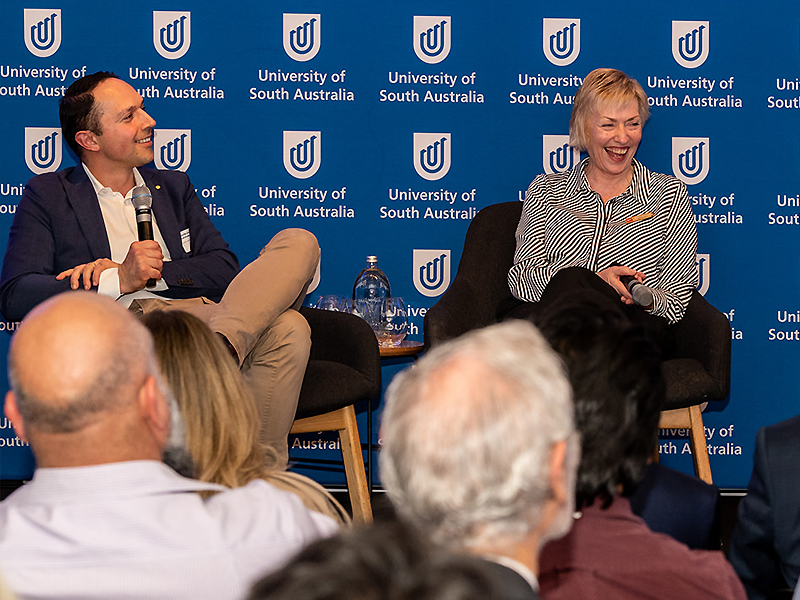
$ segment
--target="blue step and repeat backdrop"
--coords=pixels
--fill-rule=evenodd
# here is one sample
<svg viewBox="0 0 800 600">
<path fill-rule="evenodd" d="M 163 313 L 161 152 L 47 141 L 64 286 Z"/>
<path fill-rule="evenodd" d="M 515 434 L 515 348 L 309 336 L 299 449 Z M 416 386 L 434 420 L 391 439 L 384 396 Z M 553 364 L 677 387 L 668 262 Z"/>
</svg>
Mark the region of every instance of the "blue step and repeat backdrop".
<svg viewBox="0 0 800 600">
<path fill-rule="evenodd" d="M 0 104 L 7 138 L 0 152 L 0 248 L 4 248 L 7 232 L 27 180 L 34 175 L 76 164 L 61 137 L 56 102 L 74 78 L 99 70 L 112 70 L 139 90 L 156 122 L 156 166 L 188 172 L 210 216 L 244 263 L 251 260 L 269 237 L 284 227 L 305 227 L 317 235 L 322 249 L 321 276 L 310 303 L 320 294 L 348 294 L 368 254 L 377 255 L 395 294 L 405 297 L 410 309 L 411 339 L 421 340 L 423 314 L 446 289 L 457 267 L 466 230 L 477 210 L 494 203 L 519 200 L 536 173 L 570 168 L 580 157 L 566 146 L 572 97 L 588 71 L 600 66 L 618 67 L 641 81 L 653 109 L 637 157 L 652 170 L 674 174 L 687 183 L 699 234 L 698 259 L 703 294 L 729 318 L 733 343 L 732 387 L 729 399 L 704 414 L 714 479 L 721 487 L 740 488 L 747 484 L 756 429 L 797 413 L 800 305 L 797 245 L 800 234 L 800 4 L 786 0 L 736 5 L 719 0 L 703 2 L 500 2 L 425 0 L 399 3 L 243 0 L 234 4 L 207 0 L 141 1 L 133 5 L 87 0 L 38 3 L 5 0 L 0 7 Z M 293 456 L 321 464 L 311 472 L 324 482 L 340 480 L 334 436 L 293 437 Z M 33 466 L 31 454 L 0 417 L 0 479 L 28 478 Z M 666 463 L 690 471 L 688 438 L 672 431 L 661 442 Z M 0 321 L 0 355 L 4 356 L 16 323 Z M 410 360 L 384 362 L 384 385 Z"/>
</svg>

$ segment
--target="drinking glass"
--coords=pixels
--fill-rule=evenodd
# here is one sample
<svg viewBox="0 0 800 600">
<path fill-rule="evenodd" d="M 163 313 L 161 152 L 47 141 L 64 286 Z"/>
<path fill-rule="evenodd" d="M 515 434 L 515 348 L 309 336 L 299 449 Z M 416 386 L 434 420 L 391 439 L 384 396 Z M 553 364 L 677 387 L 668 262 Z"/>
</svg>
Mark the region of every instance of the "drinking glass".
<svg viewBox="0 0 800 600">
<path fill-rule="evenodd" d="M 344 312 L 345 306 L 344 297 L 336 295 L 321 295 L 318 300 L 316 306 L 317 309 L 327 310 L 340 312 Z"/>
<path fill-rule="evenodd" d="M 353 308 L 352 297 L 348 297 L 344 296 L 346 297 L 342 297 L 342 312 L 353 313 Z"/>
<path fill-rule="evenodd" d="M 406 307 L 401 297 L 391 297 L 382 302 L 380 321 L 376 334 L 381 347 L 394 347 L 399 346 L 408 333 L 408 320 Z"/>
<path fill-rule="evenodd" d="M 380 321 L 380 311 L 381 307 L 378 301 L 373 301 L 362 299 L 355 299 L 352 304 L 352 314 L 361 318 L 368 323 L 373 330 L 377 333 Z"/>
</svg>

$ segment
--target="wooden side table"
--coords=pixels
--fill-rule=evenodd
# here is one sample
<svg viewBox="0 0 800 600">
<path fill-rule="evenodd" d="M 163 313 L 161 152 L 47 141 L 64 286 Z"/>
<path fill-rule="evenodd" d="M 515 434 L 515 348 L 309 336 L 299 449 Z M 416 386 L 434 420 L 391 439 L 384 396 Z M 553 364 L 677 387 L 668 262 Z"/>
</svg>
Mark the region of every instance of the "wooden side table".
<svg viewBox="0 0 800 600">
<path fill-rule="evenodd" d="M 415 357 L 423 351 L 424 344 L 421 342 L 407 340 L 403 340 L 398 346 L 387 347 L 379 346 L 380 354 L 381 358 L 394 358 Z"/>
</svg>

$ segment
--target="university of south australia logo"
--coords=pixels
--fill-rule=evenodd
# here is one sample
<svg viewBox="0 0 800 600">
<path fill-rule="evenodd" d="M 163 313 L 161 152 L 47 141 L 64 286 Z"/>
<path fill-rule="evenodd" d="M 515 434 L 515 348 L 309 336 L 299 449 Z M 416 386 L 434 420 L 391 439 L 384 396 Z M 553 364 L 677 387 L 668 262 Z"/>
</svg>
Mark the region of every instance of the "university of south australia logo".
<svg viewBox="0 0 800 600">
<path fill-rule="evenodd" d="M 704 181 L 709 171 L 709 138 L 672 137 L 672 166 L 674 175 L 688 185 L 694 185 Z"/>
<path fill-rule="evenodd" d="M 156 129 L 154 132 L 154 157 L 157 168 L 167 170 L 175 170 L 185 172 L 189 167 L 191 163 L 191 129 Z"/>
<path fill-rule="evenodd" d="M 296 14 L 284 13 L 283 18 L 283 47 L 288 56 L 296 61 L 303 62 L 313 59 L 318 53 L 321 42 L 321 14 Z"/>
<path fill-rule="evenodd" d="M 696 267 L 698 272 L 699 282 L 697 288 L 698 292 L 702 295 L 705 295 L 709 288 L 710 282 L 710 254 L 702 254 L 698 253 L 696 256 Z"/>
<path fill-rule="evenodd" d="M 178 59 L 184 56 L 190 48 L 191 42 L 191 13 L 187 11 L 153 11 L 153 38 L 154 46 L 159 55 L 167 59 Z"/>
<path fill-rule="evenodd" d="M 61 27 L 61 9 L 24 9 L 24 36 L 27 49 L 36 57 L 45 58 L 54 55 L 60 47 L 62 38 Z"/>
<path fill-rule="evenodd" d="M 709 52 L 709 21 L 672 21 L 672 54 L 677 63 L 685 68 L 691 69 L 701 66 L 707 59 Z"/>
<path fill-rule="evenodd" d="M 580 151 L 575 148 L 569 146 L 569 135 L 543 135 L 543 168 L 545 173 L 549 174 L 565 172 L 571 169 L 580 162 Z"/>
<path fill-rule="evenodd" d="M 414 16 L 413 23 L 413 45 L 415 53 L 419 59 L 428 64 L 436 64 L 442 62 L 449 54 L 451 46 L 451 16 Z"/>
<path fill-rule="evenodd" d="M 544 18 L 543 23 L 543 51 L 548 61 L 557 66 L 567 66 L 576 60 L 580 52 L 580 19 L 566 19 Z"/>
<path fill-rule="evenodd" d="M 25 155 L 25 161 L 29 169 L 36 175 L 55 171 L 59 168 L 62 160 L 62 134 L 60 128 L 37 127 L 26 127 L 24 139 Z"/>
<path fill-rule="evenodd" d="M 451 163 L 451 133 L 418 133 L 414 132 L 413 137 L 413 158 L 415 171 L 425 180 L 434 181 L 443 178 L 449 171 Z"/>
<path fill-rule="evenodd" d="M 283 131 L 283 160 L 284 166 L 289 174 L 298 179 L 306 179 L 311 177 L 318 171 L 321 160 L 321 131 Z"/>
<path fill-rule="evenodd" d="M 450 278 L 451 250 L 444 250 L 413 249 L 413 280 L 416 290 L 426 297 L 434 297 L 443 294 L 449 286 Z"/>
</svg>

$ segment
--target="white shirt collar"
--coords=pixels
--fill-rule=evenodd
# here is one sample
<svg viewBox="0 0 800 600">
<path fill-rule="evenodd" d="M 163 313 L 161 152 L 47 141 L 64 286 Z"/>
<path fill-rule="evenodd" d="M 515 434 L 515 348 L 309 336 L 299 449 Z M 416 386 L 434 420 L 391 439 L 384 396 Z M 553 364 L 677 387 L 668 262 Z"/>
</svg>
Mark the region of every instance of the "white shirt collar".
<svg viewBox="0 0 800 600">
<path fill-rule="evenodd" d="M 81 163 L 82 166 L 94 188 L 97 195 L 109 195 L 115 193 L 109 187 L 105 186 L 93 175 L 85 163 Z M 141 185 L 145 185 L 145 183 L 137 168 L 133 167 L 133 173 L 135 182 L 134 187 Z M 133 188 L 125 195 L 125 198 L 129 197 Z"/>
</svg>

